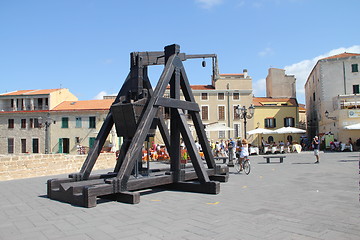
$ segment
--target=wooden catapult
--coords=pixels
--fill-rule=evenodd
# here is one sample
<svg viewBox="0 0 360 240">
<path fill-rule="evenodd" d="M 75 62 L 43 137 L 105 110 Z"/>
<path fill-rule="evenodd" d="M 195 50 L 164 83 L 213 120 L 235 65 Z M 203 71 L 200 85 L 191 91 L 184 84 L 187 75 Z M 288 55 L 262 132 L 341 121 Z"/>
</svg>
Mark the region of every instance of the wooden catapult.
<svg viewBox="0 0 360 240">
<path fill-rule="evenodd" d="M 180 46 L 175 44 L 164 47 L 164 52 L 131 52 L 131 65 L 130 72 L 112 105 L 106 118 L 97 136 L 93 147 L 89 152 L 85 161 L 79 173 L 70 174 L 68 178 L 60 179 L 50 179 L 47 183 L 47 194 L 49 198 L 85 207 L 95 207 L 99 198 L 111 199 L 120 202 L 135 204 L 140 202 L 140 190 L 156 187 L 161 187 L 183 191 L 213 194 L 218 194 L 220 190 L 220 182 L 227 182 L 229 175 L 228 166 L 216 164 L 211 151 L 200 115 L 200 109 L 193 96 L 182 61 L 192 58 L 213 58 L 213 74 L 217 74 L 214 70 L 214 58 L 217 64 L 216 54 L 192 55 L 180 54 Z M 170 156 L 170 168 L 166 170 L 151 170 L 142 168 L 141 155 L 144 142 L 149 140 L 149 136 L 154 136 L 156 128 L 158 127 Z M 113 172 L 91 176 L 91 171 L 114 124 L 118 136 L 122 136 L 124 140 Z M 147 73 L 149 65 L 161 65 L 165 66 L 155 89 L 152 89 Z M 185 112 L 190 115 L 200 144 L 202 148 L 207 167 L 201 158 L 190 130 Z M 180 154 L 180 141 L 182 137 L 193 166 L 189 168 L 184 168 L 181 163 Z M 170 129 L 166 126 L 162 111 L 165 107 L 170 109 Z M 170 97 L 164 97 L 165 91 L 170 86 Z M 180 100 L 181 90 L 185 100 Z"/>
</svg>

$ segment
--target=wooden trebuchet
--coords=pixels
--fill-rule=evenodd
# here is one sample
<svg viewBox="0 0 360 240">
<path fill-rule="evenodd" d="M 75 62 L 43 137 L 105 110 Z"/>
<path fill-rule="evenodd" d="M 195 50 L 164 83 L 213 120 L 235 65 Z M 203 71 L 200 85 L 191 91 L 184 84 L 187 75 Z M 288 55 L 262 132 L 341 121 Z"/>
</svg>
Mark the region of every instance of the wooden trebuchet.
<svg viewBox="0 0 360 240">
<path fill-rule="evenodd" d="M 93 147 L 89 152 L 85 161 L 79 173 L 70 174 L 68 179 L 50 179 L 47 183 L 47 193 L 49 198 L 85 207 L 96 207 L 98 197 L 131 204 L 140 203 L 140 194 L 139 190 L 156 187 L 162 187 L 180 190 L 212 194 L 218 194 L 220 190 L 220 182 L 227 182 L 229 175 L 229 168 L 224 165 L 216 165 L 205 133 L 204 126 L 201 120 L 199 107 L 194 98 L 182 61 L 193 58 L 213 58 L 213 73 L 216 74 L 217 59 L 215 54 L 193 55 L 181 54 L 179 45 L 166 46 L 163 52 L 134 52 L 130 54 L 131 62 L 130 72 L 112 105 L 106 118 L 98 134 Z M 152 170 L 141 167 L 141 153 L 144 142 L 154 135 L 157 127 L 158 127 L 170 156 L 170 168 L 166 170 Z M 117 135 L 124 138 L 113 172 L 97 175 L 91 175 L 91 171 L 100 153 L 102 147 L 114 124 L 116 128 Z M 152 88 L 147 74 L 148 66 L 164 64 L 164 69 L 154 90 Z M 201 158 L 190 130 L 184 113 L 185 109 L 189 113 L 193 122 L 199 142 L 203 150 L 206 166 Z M 193 166 L 189 168 L 181 168 L 180 149 L 180 141 L 182 137 Z M 166 126 L 162 111 L 165 107 L 170 109 L 170 129 Z M 165 91 L 170 84 L 170 97 L 164 97 Z M 181 91 L 185 100 L 180 100 Z"/>
</svg>

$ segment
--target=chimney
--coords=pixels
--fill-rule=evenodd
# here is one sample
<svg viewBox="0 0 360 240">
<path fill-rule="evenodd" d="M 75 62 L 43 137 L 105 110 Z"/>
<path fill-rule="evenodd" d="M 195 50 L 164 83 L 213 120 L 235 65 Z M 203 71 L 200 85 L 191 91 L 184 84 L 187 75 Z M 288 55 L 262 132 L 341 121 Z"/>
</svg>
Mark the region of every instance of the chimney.
<svg viewBox="0 0 360 240">
<path fill-rule="evenodd" d="M 244 78 L 248 78 L 248 70 L 247 69 L 243 69 L 243 72 Z"/>
</svg>

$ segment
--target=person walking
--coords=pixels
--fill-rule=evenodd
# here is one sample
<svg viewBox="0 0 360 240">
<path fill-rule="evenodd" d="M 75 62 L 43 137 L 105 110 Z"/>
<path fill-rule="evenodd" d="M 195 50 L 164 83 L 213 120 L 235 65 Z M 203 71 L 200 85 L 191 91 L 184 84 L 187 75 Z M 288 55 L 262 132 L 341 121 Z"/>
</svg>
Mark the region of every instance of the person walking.
<svg viewBox="0 0 360 240">
<path fill-rule="evenodd" d="M 315 164 L 318 164 L 319 162 L 319 141 L 318 136 L 315 136 L 312 143 L 314 151 L 314 154 L 316 158 L 316 160 Z"/>
<path fill-rule="evenodd" d="M 246 158 L 249 156 L 248 145 L 248 141 L 246 139 L 242 139 L 241 143 L 241 147 L 239 148 L 240 150 L 240 154 L 238 155 L 240 155 L 239 159 L 240 163 L 240 171 L 242 171 L 242 163 L 245 159 Z"/>
</svg>

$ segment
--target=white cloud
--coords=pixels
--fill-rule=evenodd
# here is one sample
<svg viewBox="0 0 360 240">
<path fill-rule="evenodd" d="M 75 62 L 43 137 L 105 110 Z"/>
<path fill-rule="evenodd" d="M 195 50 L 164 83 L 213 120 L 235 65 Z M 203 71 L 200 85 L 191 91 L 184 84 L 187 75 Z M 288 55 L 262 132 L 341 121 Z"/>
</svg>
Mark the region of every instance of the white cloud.
<svg viewBox="0 0 360 240">
<path fill-rule="evenodd" d="M 209 9 L 217 5 L 218 5 L 222 4 L 224 0 L 195 0 L 195 2 L 197 2 L 202 8 Z"/>
<path fill-rule="evenodd" d="M 266 89 L 266 79 L 260 79 L 253 83 L 253 95 L 256 97 L 265 97 Z"/>
<path fill-rule="evenodd" d="M 104 96 L 114 96 L 118 95 L 115 93 L 111 93 L 113 94 L 109 93 L 105 92 L 107 91 L 102 91 L 98 93 L 94 98 L 95 100 L 99 100 L 103 99 Z"/>
<path fill-rule="evenodd" d="M 306 82 L 307 78 L 315 65 L 319 59 L 325 58 L 331 56 L 339 54 L 346 52 L 353 53 L 360 53 L 360 45 L 354 45 L 354 46 L 347 48 L 341 47 L 343 48 L 334 49 L 324 54 L 318 56 L 312 59 L 309 59 L 298 62 L 284 67 L 285 70 L 287 75 L 295 75 L 296 79 L 297 79 L 296 83 L 297 87 L 296 92 L 297 90 L 297 97 L 299 101 L 299 102 L 304 103 L 305 96 L 304 95 L 305 93 L 304 86 Z"/>
<path fill-rule="evenodd" d="M 272 55 L 274 53 L 273 49 L 269 47 L 266 48 L 262 51 L 258 53 L 259 56 L 264 57 L 270 55 Z"/>
</svg>

